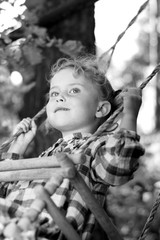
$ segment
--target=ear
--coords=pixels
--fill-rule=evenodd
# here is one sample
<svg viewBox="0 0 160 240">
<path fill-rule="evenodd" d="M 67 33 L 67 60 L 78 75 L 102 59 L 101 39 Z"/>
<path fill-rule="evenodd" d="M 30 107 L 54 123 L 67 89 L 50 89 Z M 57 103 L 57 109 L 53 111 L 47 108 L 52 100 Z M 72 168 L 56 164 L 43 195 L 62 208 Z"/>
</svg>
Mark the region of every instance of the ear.
<svg viewBox="0 0 160 240">
<path fill-rule="evenodd" d="M 111 106 L 110 102 L 106 101 L 100 101 L 98 105 L 97 110 L 95 115 L 97 118 L 101 118 L 107 116 L 107 115 L 110 111 L 111 110 Z"/>
</svg>

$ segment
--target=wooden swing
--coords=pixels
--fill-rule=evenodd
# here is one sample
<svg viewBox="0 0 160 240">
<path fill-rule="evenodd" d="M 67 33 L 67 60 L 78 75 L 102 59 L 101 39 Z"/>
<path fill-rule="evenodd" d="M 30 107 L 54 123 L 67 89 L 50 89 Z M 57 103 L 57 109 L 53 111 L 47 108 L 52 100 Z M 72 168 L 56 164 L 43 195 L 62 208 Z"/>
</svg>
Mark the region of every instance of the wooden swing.
<svg viewBox="0 0 160 240">
<path fill-rule="evenodd" d="M 81 153 L 72 155 L 73 154 L 68 155 L 62 153 L 49 157 L 35 158 L 15 160 L 10 160 L 8 159 L 0 162 L 0 181 L 7 182 L 23 180 L 44 179 L 48 179 L 44 187 L 40 186 L 35 187 L 36 198 L 31 205 L 29 210 L 26 211 L 16 224 L 16 228 L 26 232 L 29 231 L 31 226 L 37 219 L 42 210 L 45 208 L 59 227 L 64 235 L 69 240 L 80 240 L 81 238 L 74 229 L 68 222 L 64 216 L 51 199 L 51 196 L 56 190 L 62 182 L 64 178 L 68 178 L 73 186 L 78 191 L 89 208 L 110 240 L 123 240 L 119 232 L 112 222 L 103 208 L 99 205 L 88 187 L 76 169 L 75 164 L 83 164 L 85 157 L 83 154 L 84 149 L 102 133 L 105 129 L 111 125 L 124 108 L 121 100 L 119 107 L 106 122 L 103 123 L 100 127 L 81 147 Z M 139 240 L 145 239 L 151 223 L 158 208 L 160 203 L 160 193 L 152 209 L 145 225 L 139 238 Z M 119 35 L 115 44 L 102 56 L 102 60 L 109 51 L 112 51 L 110 61 L 117 44 L 125 33 L 128 28 L 132 25 L 141 11 L 145 8 L 148 3 L 147 0 L 140 8 L 137 14 L 128 25 L 124 32 Z M 139 87 L 141 91 L 147 84 L 160 70 L 160 64 L 158 64 L 154 70 Z M 40 125 L 46 117 L 45 107 L 33 118 L 38 125 Z M 23 132 L 20 130 L 1 146 L 0 150 L 3 150 L 10 145 L 10 143 L 20 135 Z M 107 68 L 109 67 L 110 62 L 109 60 Z"/>
</svg>

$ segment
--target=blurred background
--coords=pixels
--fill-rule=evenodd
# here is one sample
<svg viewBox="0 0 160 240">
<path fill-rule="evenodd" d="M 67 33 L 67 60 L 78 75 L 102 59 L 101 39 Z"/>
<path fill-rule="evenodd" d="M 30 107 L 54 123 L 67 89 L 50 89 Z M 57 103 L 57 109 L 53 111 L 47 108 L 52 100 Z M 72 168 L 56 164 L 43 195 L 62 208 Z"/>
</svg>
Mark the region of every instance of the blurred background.
<svg viewBox="0 0 160 240">
<path fill-rule="evenodd" d="M 44 0 L 0 0 L 0 145 L 12 135 L 14 127 L 19 121 L 25 117 L 33 117 L 46 103 L 49 86 L 47 82 L 51 67 L 59 57 L 71 57 L 80 55 L 86 53 L 96 54 L 98 57 L 109 49 L 116 41 L 118 37 L 126 28 L 131 20 L 137 13 L 141 6 L 146 1 L 138 0 Z M 141 141 L 146 150 L 145 156 L 140 161 L 140 166 L 133 180 L 129 183 L 121 187 L 111 189 L 107 197 L 108 201 L 107 208 L 115 223 L 123 236 L 125 240 L 131 240 L 136 239 L 140 234 L 147 217 L 159 192 L 160 184 L 160 76 L 159 72 L 146 87 L 143 91 L 143 102 L 138 121 L 138 131 L 141 136 Z M 160 61 L 160 0 L 153 0 L 148 3 L 146 7 L 137 18 L 135 22 L 131 25 L 117 45 L 108 70 L 107 76 L 116 90 L 125 86 L 139 86 L 153 70 Z M 55 130 L 46 130 L 46 124 L 42 124 L 38 131 L 36 138 L 26 153 L 26 157 L 32 157 L 37 156 L 59 138 L 60 133 Z M 156 240 L 160 239 L 160 232 L 159 228 L 160 218 L 160 212 L 158 211 L 147 236 L 147 240 Z"/>
</svg>

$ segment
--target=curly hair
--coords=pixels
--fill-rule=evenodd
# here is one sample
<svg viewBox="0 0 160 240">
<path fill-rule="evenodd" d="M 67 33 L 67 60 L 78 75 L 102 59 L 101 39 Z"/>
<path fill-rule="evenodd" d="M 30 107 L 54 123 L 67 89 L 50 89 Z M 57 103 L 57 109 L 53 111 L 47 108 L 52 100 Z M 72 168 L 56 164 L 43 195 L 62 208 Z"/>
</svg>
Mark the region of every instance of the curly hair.
<svg viewBox="0 0 160 240">
<path fill-rule="evenodd" d="M 82 75 L 86 78 L 85 79 L 90 81 L 94 84 L 97 89 L 99 93 L 100 99 L 109 101 L 111 105 L 111 110 L 107 118 L 117 109 L 117 104 L 115 100 L 115 98 L 117 95 L 117 91 L 114 91 L 109 81 L 103 72 L 100 71 L 98 65 L 98 61 L 96 57 L 94 56 L 90 56 L 90 55 L 86 57 L 78 57 L 74 59 L 62 58 L 59 59 L 52 67 L 50 75 L 51 80 L 58 71 L 68 68 L 72 68 L 74 72 L 74 76 L 78 76 Z"/>
</svg>

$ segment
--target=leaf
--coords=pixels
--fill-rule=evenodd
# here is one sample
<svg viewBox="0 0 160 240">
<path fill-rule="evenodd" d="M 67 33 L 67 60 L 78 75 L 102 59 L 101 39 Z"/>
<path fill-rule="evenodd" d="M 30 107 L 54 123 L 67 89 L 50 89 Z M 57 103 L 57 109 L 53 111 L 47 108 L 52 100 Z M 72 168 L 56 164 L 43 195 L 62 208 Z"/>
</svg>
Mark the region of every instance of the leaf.
<svg viewBox="0 0 160 240">
<path fill-rule="evenodd" d="M 59 48 L 60 51 L 72 57 L 74 57 L 78 55 L 84 48 L 84 47 L 80 41 L 73 40 L 69 40 L 64 43 L 63 44 L 62 39 L 59 39 L 55 44 L 55 46 Z"/>
<path fill-rule="evenodd" d="M 43 58 L 42 53 L 41 55 L 41 50 L 37 48 L 34 46 L 32 46 L 24 45 L 22 48 L 23 53 L 28 62 L 32 65 L 36 65 L 41 63 Z"/>
<path fill-rule="evenodd" d="M 27 28 L 26 29 L 26 33 L 27 35 L 30 34 L 36 35 L 38 37 L 42 37 L 40 38 L 46 39 L 47 33 L 47 29 L 42 27 L 34 26 L 36 25 L 32 25 Z"/>
<path fill-rule="evenodd" d="M 16 44 L 10 44 L 6 47 L 6 51 L 5 52 L 7 56 L 12 58 L 18 62 L 20 61 L 21 57 L 21 51 L 18 45 L 16 47 Z"/>
<path fill-rule="evenodd" d="M 12 42 L 8 35 L 7 36 L 6 31 L 4 31 L 0 34 L 0 38 L 3 39 L 4 43 L 6 44 L 10 44 Z"/>
<path fill-rule="evenodd" d="M 23 16 L 24 16 L 26 21 L 31 25 L 33 24 L 37 24 L 38 20 L 38 18 L 34 12 L 30 11 L 27 10 L 29 9 L 26 9 L 23 14 Z"/>
</svg>

